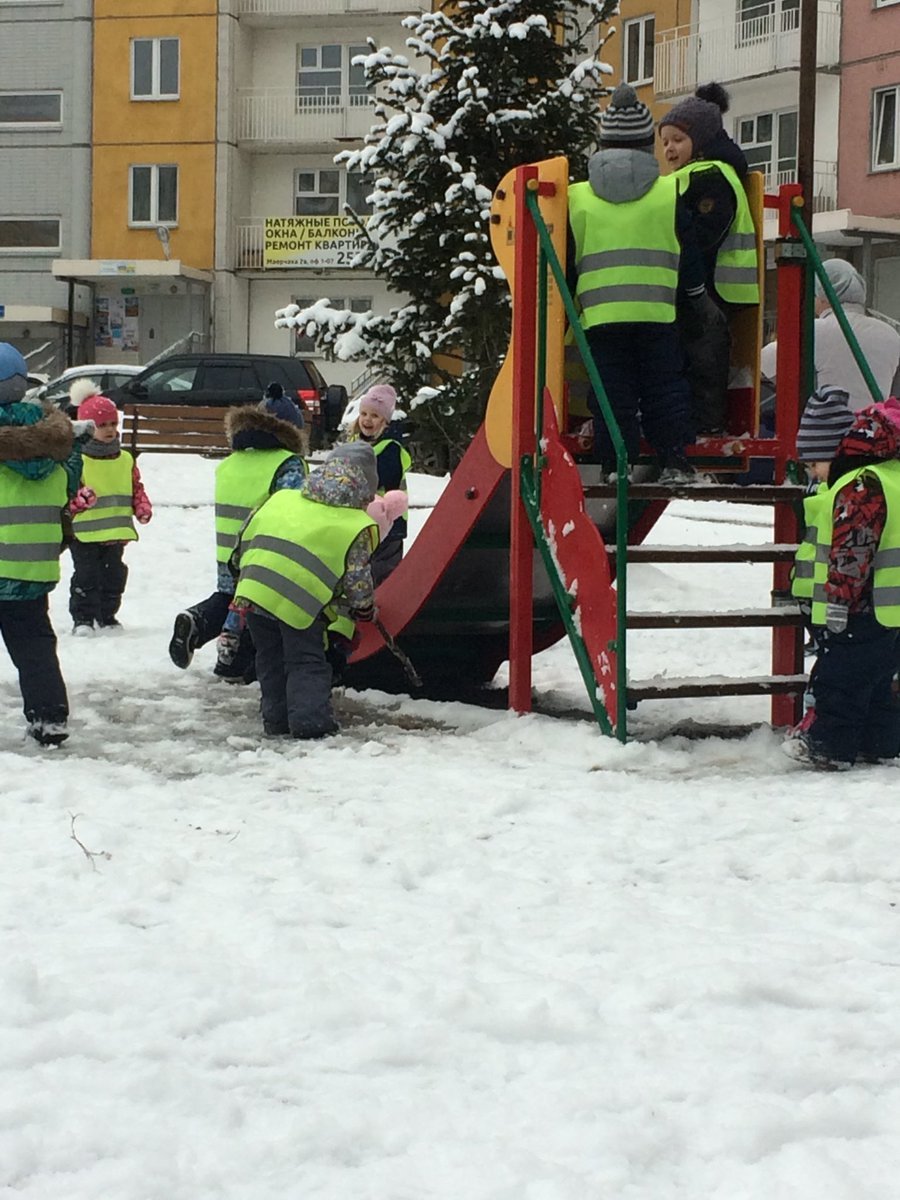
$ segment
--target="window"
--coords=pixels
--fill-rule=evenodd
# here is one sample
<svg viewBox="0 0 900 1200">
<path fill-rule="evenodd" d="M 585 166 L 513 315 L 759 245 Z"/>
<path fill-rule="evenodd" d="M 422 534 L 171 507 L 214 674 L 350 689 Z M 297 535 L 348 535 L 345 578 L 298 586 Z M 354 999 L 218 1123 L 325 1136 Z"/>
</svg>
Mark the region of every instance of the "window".
<svg viewBox="0 0 900 1200">
<path fill-rule="evenodd" d="M 900 86 L 878 90 L 873 93 L 872 143 L 872 171 L 900 168 L 900 138 L 898 138 L 898 97 Z"/>
<path fill-rule="evenodd" d="M 779 113 L 766 113 L 739 118 L 737 124 L 736 139 L 746 155 L 749 168 L 764 173 L 768 187 L 795 180 L 797 168 L 797 113 L 795 109 Z"/>
<path fill-rule="evenodd" d="M 133 226 L 177 225 L 178 167 L 174 165 L 153 165 L 132 165 L 129 170 L 129 223 Z"/>
<path fill-rule="evenodd" d="M 0 217 L 0 251 L 58 251 L 60 247 L 60 233 L 61 223 L 59 218 L 36 217 Z"/>
<path fill-rule="evenodd" d="M 739 0 L 737 12 L 737 44 L 741 46 L 799 29 L 800 0 Z"/>
<path fill-rule="evenodd" d="M 50 92 L 0 92 L 0 127 L 31 127 L 43 125 L 59 126 L 62 122 L 62 93 L 58 91 Z"/>
<path fill-rule="evenodd" d="M 197 365 L 190 366 L 162 367 L 141 381 L 141 385 L 147 394 L 147 398 L 159 402 L 171 401 L 172 397 L 192 390 L 197 370 Z"/>
<path fill-rule="evenodd" d="M 373 306 L 373 296 L 364 296 L 362 297 L 333 297 L 327 298 L 332 307 L 343 310 L 348 309 L 354 313 L 366 313 L 371 311 Z M 317 354 L 315 338 L 306 336 L 304 328 L 296 328 L 295 335 L 294 352 L 298 354 Z M 294 297 L 293 303 L 302 309 L 311 307 L 323 297 L 317 296 Z"/>
<path fill-rule="evenodd" d="M 625 50 L 624 55 L 624 81 L 634 85 L 652 82 L 653 75 L 655 17 L 648 16 L 625 22 L 624 31 Z"/>
<path fill-rule="evenodd" d="M 297 106 L 299 111 L 366 106 L 372 101 L 371 91 L 366 83 L 363 66 L 351 64 L 354 57 L 369 52 L 367 46 L 331 44 L 316 46 L 301 46 L 298 50 Z"/>
<path fill-rule="evenodd" d="M 303 216 L 345 215 L 343 208 L 345 203 L 349 204 L 358 215 L 370 215 L 373 209 L 366 199 L 372 187 L 371 178 L 356 172 L 350 173 L 334 168 L 298 170 L 295 175 L 294 215 Z"/>
<path fill-rule="evenodd" d="M 131 98 L 135 100 L 173 100 L 179 98 L 179 73 L 180 39 L 176 38 L 149 38 L 133 39 L 131 43 Z"/>
<path fill-rule="evenodd" d="M 207 363 L 204 368 L 202 383 L 202 391 L 252 392 L 261 397 L 263 389 L 258 382 L 256 372 L 251 364 L 225 364 Z"/>
</svg>

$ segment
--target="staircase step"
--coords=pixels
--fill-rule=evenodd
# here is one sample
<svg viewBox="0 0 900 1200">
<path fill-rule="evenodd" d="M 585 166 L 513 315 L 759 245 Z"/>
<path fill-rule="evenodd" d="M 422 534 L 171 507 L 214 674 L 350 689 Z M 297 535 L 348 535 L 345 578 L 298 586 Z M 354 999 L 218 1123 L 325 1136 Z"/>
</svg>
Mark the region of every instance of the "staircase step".
<svg viewBox="0 0 900 1200">
<path fill-rule="evenodd" d="M 800 609 L 793 605 L 753 609 L 745 609 L 730 611 L 693 611 L 627 612 L 627 629 L 702 628 L 735 627 L 774 627 L 795 626 L 801 624 Z"/>
<path fill-rule="evenodd" d="M 701 546 L 695 545 L 662 545 L 642 544 L 627 547 L 627 559 L 629 563 L 729 562 L 772 562 L 793 561 L 797 548 L 797 543 L 775 544 L 738 544 Z M 615 556 L 615 546 L 608 549 L 610 555 Z"/>
<path fill-rule="evenodd" d="M 807 675 L 769 675 L 739 678 L 720 676 L 694 677 L 659 677 L 647 680 L 636 681 L 628 685 L 627 698 L 629 703 L 636 703 L 642 700 L 711 697 L 734 695 L 762 695 L 800 693 L 806 689 Z"/>
<path fill-rule="evenodd" d="M 797 485 L 747 485 L 686 483 L 682 484 L 664 484 L 656 482 L 628 484 L 628 500 L 661 500 L 684 499 L 695 501 L 720 501 L 745 504 L 771 504 L 802 501 L 807 494 L 805 488 Z M 584 494 L 587 499 L 616 499 L 616 485 L 604 483 L 585 487 Z"/>
</svg>

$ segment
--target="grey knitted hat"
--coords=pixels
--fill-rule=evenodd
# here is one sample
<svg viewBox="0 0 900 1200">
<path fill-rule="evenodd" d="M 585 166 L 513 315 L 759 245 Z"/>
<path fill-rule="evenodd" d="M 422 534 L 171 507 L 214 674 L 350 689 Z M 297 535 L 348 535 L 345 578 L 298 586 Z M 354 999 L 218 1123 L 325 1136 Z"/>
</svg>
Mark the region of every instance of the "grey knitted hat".
<svg viewBox="0 0 900 1200">
<path fill-rule="evenodd" d="M 693 95 L 679 102 L 660 120 L 659 127 L 661 131 L 665 125 L 673 125 L 688 135 L 693 143 L 693 158 L 700 157 L 716 135 L 723 130 L 722 109 L 716 104 Z"/>
<path fill-rule="evenodd" d="M 654 130 L 652 116 L 647 106 L 639 100 L 633 87 L 623 83 L 615 89 L 605 110 L 600 115 L 600 147 L 613 148 L 618 146 L 637 148 L 652 148 L 654 141 Z"/>
<path fill-rule="evenodd" d="M 849 397 L 847 392 L 839 388 L 827 386 L 816 390 L 809 399 L 802 415 L 796 439 L 797 458 L 805 462 L 832 461 L 836 456 L 839 445 L 853 424 L 854 417 L 848 406 Z"/>
<path fill-rule="evenodd" d="M 359 471 L 363 476 L 370 487 L 373 495 L 377 493 L 379 484 L 376 459 L 373 449 L 368 443 L 360 441 L 355 441 L 339 444 L 330 452 L 325 461 L 327 463 L 337 460 L 342 460 Z"/>
</svg>

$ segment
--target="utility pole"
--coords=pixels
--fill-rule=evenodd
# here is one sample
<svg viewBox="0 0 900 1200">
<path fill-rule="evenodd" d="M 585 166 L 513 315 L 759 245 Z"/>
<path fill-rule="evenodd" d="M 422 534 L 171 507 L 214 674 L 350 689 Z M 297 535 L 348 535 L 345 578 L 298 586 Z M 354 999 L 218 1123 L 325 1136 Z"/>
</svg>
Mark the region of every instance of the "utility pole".
<svg viewBox="0 0 900 1200">
<path fill-rule="evenodd" d="M 807 226 L 812 227 L 812 210 L 815 144 L 816 76 L 817 58 L 817 0 L 801 0 L 800 11 L 800 50 L 798 116 L 798 180 L 803 190 L 804 206 L 803 213 Z"/>
<path fill-rule="evenodd" d="M 817 80 L 817 0 L 800 0 L 800 45 L 797 160 L 798 168 L 798 181 L 802 189 L 803 202 L 802 217 L 811 235 L 813 224 L 816 88 Z M 802 365 L 800 411 L 814 384 L 814 371 L 813 290 L 814 278 L 811 264 L 805 263 L 803 268 L 806 317 L 803 322 L 801 337 L 801 361 Z"/>
</svg>

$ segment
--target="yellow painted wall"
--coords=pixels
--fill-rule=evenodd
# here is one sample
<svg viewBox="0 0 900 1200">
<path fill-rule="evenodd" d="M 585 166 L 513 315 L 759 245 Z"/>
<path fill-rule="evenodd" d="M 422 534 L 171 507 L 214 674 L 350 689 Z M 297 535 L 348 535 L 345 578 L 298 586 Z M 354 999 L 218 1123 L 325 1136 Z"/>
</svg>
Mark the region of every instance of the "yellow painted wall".
<svg viewBox="0 0 900 1200">
<path fill-rule="evenodd" d="M 199 269 L 211 269 L 213 265 L 215 217 L 215 145 L 151 145 L 94 147 L 92 214 L 92 257 L 105 259 L 160 258 L 160 244 L 154 229 L 133 229 L 128 226 L 128 167 L 134 164 L 177 164 L 179 168 L 178 226 L 170 229 L 171 256 Z"/>
<path fill-rule="evenodd" d="M 690 24 L 692 12 L 692 0 L 620 0 L 619 13 L 614 20 L 616 34 L 607 41 L 602 57 L 614 67 L 614 79 L 618 82 L 624 78 L 624 59 L 625 45 L 624 28 L 627 21 L 650 15 L 655 16 L 655 35 L 657 39 L 662 32 Z M 657 99 L 652 83 L 636 88 L 640 100 L 648 106 L 655 122 L 668 112 L 675 101 L 671 98 Z M 661 159 L 660 145 L 657 140 L 657 157 Z"/>
<path fill-rule="evenodd" d="M 179 171 L 178 226 L 170 230 L 171 256 L 195 268 L 210 269 L 214 263 L 217 0 L 94 0 L 94 60 L 92 222 L 92 258 L 158 258 L 161 248 L 154 229 L 131 229 L 128 225 L 128 167 L 135 164 L 177 164 Z M 178 37 L 180 41 L 179 100 L 133 101 L 130 95 L 131 39 L 138 37 Z"/>
</svg>

